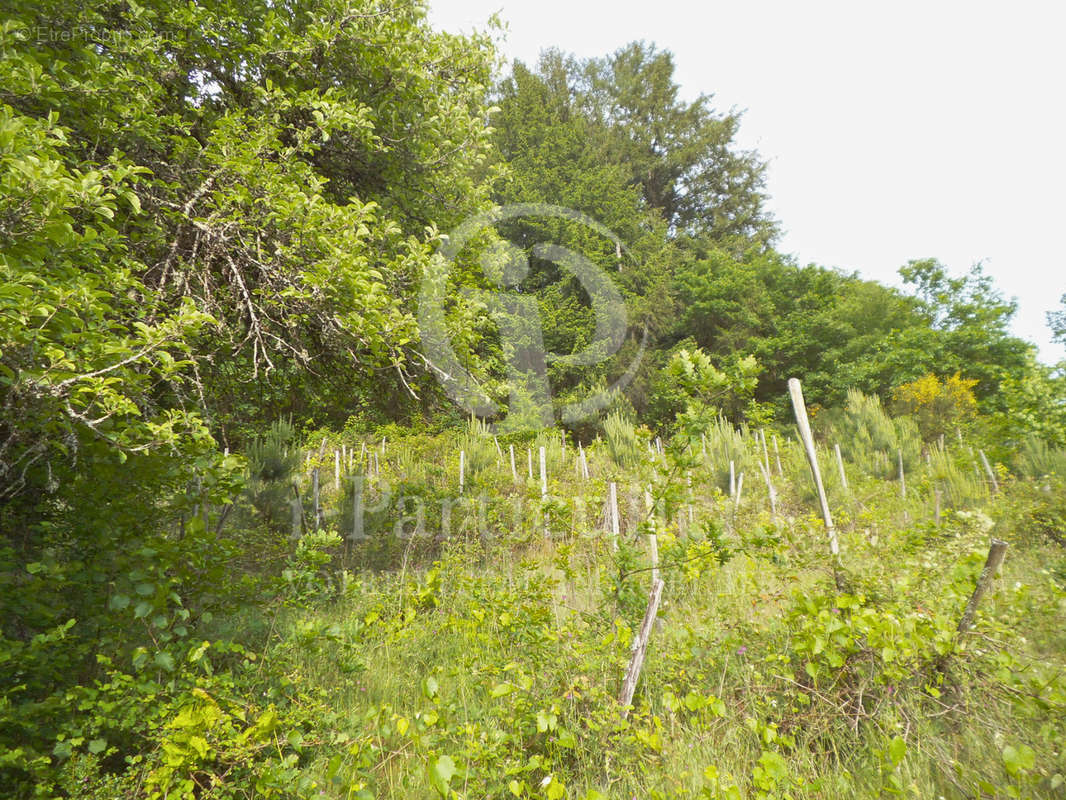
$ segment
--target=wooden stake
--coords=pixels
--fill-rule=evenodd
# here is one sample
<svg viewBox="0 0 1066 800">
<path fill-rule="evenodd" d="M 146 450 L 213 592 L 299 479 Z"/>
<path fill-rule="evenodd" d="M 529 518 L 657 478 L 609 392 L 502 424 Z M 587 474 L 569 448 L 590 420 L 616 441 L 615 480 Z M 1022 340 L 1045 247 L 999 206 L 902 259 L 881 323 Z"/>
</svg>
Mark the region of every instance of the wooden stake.
<svg viewBox="0 0 1066 800">
<path fill-rule="evenodd" d="M 995 474 L 983 450 L 978 449 L 978 451 L 986 473 L 992 485 L 993 493 L 998 493 L 999 487 Z"/>
<path fill-rule="evenodd" d="M 783 471 L 776 434 L 772 437 L 775 454 L 776 464 L 779 476 L 779 477 L 783 477 Z"/>
<path fill-rule="evenodd" d="M 460 449 L 459 468 L 459 494 L 462 495 L 464 490 L 465 468 L 465 451 Z"/>
<path fill-rule="evenodd" d="M 737 490 L 734 505 L 734 512 L 738 511 L 740 506 L 742 494 L 744 472 L 741 472 L 738 477 L 737 484 Z"/>
<path fill-rule="evenodd" d="M 736 486 L 735 465 L 733 460 L 730 460 L 729 465 L 730 469 L 729 492 L 731 498 L 735 497 L 736 491 Z"/>
<path fill-rule="evenodd" d="M 623 717 L 627 717 L 643 664 L 650 635 L 656 619 L 664 585 L 661 579 L 654 583 L 650 594 L 649 601 L 639 632 L 633 643 L 631 659 L 625 674 L 619 699 L 619 703 L 623 706 L 622 713 Z"/>
<path fill-rule="evenodd" d="M 518 481 L 515 461 L 514 446 L 512 443 L 509 447 L 510 465 L 512 474 L 513 482 L 517 485 Z"/>
<path fill-rule="evenodd" d="M 772 481 L 771 474 L 769 468 L 769 462 L 765 464 L 761 463 L 759 465 L 768 489 L 768 494 L 771 511 L 771 519 L 776 524 L 777 517 L 776 500 L 776 491 Z"/>
<path fill-rule="evenodd" d="M 334 455 L 334 476 L 335 480 L 334 484 L 337 491 L 340 491 L 340 470 L 341 466 L 340 451 L 335 448 Z"/>
<path fill-rule="evenodd" d="M 848 483 L 842 460 L 841 450 L 839 444 L 835 444 L 834 446 L 837 463 L 842 484 L 844 490 L 848 492 Z"/>
<path fill-rule="evenodd" d="M 991 542 L 989 553 L 972 595 L 961 618 L 957 629 L 959 633 L 964 633 L 971 627 L 979 603 L 991 584 L 1003 561 L 1008 544 L 1004 541 L 993 538 Z"/>
<path fill-rule="evenodd" d="M 548 495 L 547 482 L 546 457 L 546 448 L 542 445 L 539 449 L 539 460 L 541 487 L 541 492 L 542 500 L 546 500 Z"/>
<path fill-rule="evenodd" d="M 612 549 L 617 551 L 620 532 L 620 524 L 619 511 L 617 497 L 617 486 L 615 482 L 611 482 L 609 493 L 609 510 L 612 538 Z"/>
<path fill-rule="evenodd" d="M 803 444 L 815 484 L 824 523 L 826 527 L 830 545 L 830 550 L 835 562 L 834 569 L 836 575 L 838 587 L 842 584 L 839 569 L 839 544 L 821 477 L 813 438 L 803 397 L 800 381 L 794 378 L 789 378 L 788 385 L 800 438 Z"/>
<path fill-rule="evenodd" d="M 906 498 L 906 486 L 902 453 L 901 449 L 898 449 L 898 465 L 900 486 L 901 498 L 905 500 Z"/>
</svg>

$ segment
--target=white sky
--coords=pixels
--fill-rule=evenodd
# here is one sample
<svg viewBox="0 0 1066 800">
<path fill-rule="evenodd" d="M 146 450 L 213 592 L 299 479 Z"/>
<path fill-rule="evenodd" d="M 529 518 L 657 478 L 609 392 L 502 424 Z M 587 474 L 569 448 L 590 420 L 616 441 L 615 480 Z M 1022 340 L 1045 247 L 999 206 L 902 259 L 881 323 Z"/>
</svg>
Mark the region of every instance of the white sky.
<svg viewBox="0 0 1066 800">
<path fill-rule="evenodd" d="M 583 57 L 606 55 L 634 39 L 645 39 L 673 52 L 684 95 L 713 94 L 715 108 L 745 110 L 738 142 L 769 160 L 770 207 L 786 232 L 778 246 L 801 261 L 859 271 L 864 276 L 899 286 L 896 270 L 912 258 L 937 257 L 956 275 L 981 260 L 1001 291 L 1020 301 L 1014 332 L 1039 345 L 1043 361 L 1061 360 L 1063 348 L 1051 342 L 1044 316 L 1066 291 L 1066 250 L 1058 240 L 1066 209 L 1066 2 L 975 2 L 895 0 L 891 3 L 833 2 L 772 2 L 766 0 L 618 2 L 587 0 L 430 0 L 434 26 L 455 32 L 481 28 L 495 11 L 510 28 L 501 48 L 506 56 L 533 63 L 542 47 L 555 46 Z"/>
</svg>

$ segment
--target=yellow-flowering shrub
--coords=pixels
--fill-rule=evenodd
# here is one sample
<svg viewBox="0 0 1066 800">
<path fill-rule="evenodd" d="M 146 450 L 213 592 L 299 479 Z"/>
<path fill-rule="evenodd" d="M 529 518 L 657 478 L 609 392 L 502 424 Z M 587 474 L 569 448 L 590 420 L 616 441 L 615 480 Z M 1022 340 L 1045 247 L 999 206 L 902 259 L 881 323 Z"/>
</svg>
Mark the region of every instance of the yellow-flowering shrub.
<svg viewBox="0 0 1066 800">
<path fill-rule="evenodd" d="M 963 378 L 957 371 L 954 375 L 943 380 L 931 373 L 911 382 L 896 387 L 893 392 L 893 404 L 895 413 L 913 415 L 917 421 L 923 437 L 927 442 L 954 429 L 954 427 L 976 415 L 977 405 L 973 392 L 976 380 Z"/>
</svg>

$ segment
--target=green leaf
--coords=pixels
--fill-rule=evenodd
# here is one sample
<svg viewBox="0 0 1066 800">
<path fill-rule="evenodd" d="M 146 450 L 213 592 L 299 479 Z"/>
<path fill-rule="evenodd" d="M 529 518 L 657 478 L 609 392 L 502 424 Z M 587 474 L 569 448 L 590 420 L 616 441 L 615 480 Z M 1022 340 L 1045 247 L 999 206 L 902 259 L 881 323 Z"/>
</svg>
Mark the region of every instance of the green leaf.
<svg viewBox="0 0 1066 800">
<path fill-rule="evenodd" d="M 888 750 L 889 756 L 894 766 L 898 766 L 902 762 L 906 755 L 907 751 L 907 746 L 905 741 L 902 737 L 897 735 L 890 742 Z"/>
<path fill-rule="evenodd" d="M 107 739 L 99 738 L 89 742 L 88 749 L 91 754 L 98 754 L 102 752 L 107 748 Z"/>
<path fill-rule="evenodd" d="M 1011 775 L 1018 775 L 1019 773 L 1033 769 L 1035 765 L 1036 755 L 1032 748 L 1023 744 L 1016 747 L 1008 745 L 1003 748 L 1002 755 L 1005 767 Z"/>
<path fill-rule="evenodd" d="M 168 672 L 172 672 L 175 668 L 175 659 L 169 652 L 161 651 L 154 656 L 153 662 L 162 669 Z"/>
<path fill-rule="evenodd" d="M 447 755 L 441 755 L 431 761 L 429 765 L 428 772 L 430 781 L 433 786 L 442 797 L 447 797 L 450 782 L 456 772 L 456 765 L 453 759 Z"/>
</svg>

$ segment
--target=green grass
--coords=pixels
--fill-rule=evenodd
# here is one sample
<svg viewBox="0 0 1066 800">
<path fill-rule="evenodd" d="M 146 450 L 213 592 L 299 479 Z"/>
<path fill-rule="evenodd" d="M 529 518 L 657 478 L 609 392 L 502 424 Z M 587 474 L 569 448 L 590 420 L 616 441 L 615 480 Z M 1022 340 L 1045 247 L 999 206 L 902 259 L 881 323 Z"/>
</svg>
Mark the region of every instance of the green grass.
<svg viewBox="0 0 1066 800">
<path fill-rule="evenodd" d="M 303 761 L 325 797 L 433 798 L 452 791 L 459 797 L 692 798 L 1063 797 L 1064 656 L 1062 548 L 1016 529 L 1013 484 L 974 515 L 948 513 L 941 528 L 932 526 L 931 475 L 910 475 L 907 502 L 896 486 L 851 470 L 849 495 L 831 483 L 850 595 L 839 596 L 833 587 L 822 523 L 813 517 L 798 450 L 786 447 L 786 478 L 775 477 L 782 496 L 782 522 L 770 524 L 764 484 L 751 472 L 739 514 L 713 487 L 719 464 L 684 464 L 694 477 L 694 526 L 689 530 L 683 482 L 666 460 L 645 460 L 628 478 L 642 481 L 674 511 L 674 520 L 654 519 L 666 587 L 660 625 L 653 633 L 633 710 L 625 719 L 616 699 L 650 581 L 648 572 L 619 573 L 648 567 L 644 536 L 632 536 L 616 554 L 596 524 L 605 489 L 602 475 L 586 485 L 564 469 L 551 485 L 554 509 L 546 538 L 540 518 L 520 527 L 493 527 L 485 538 L 463 533 L 440 545 L 436 564 L 360 576 L 339 598 L 281 611 L 265 656 L 286 664 L 295 684 L 319 688 L 331 713 L 313 733 L 318 744 Z M 989 523 L 1012 541 L 1003 573 L 981 610 L 975 630 L 955 643 L 952 633 L 988 550 Z M 506 464 L 497 479 L 482 474 L 480 484 L 496 502 L 513 492 L 539 497 L 537 482 L 514 489 Z M 585 526 L 573 523 L 573 498 L 590 494 Z"/>
</svg>

